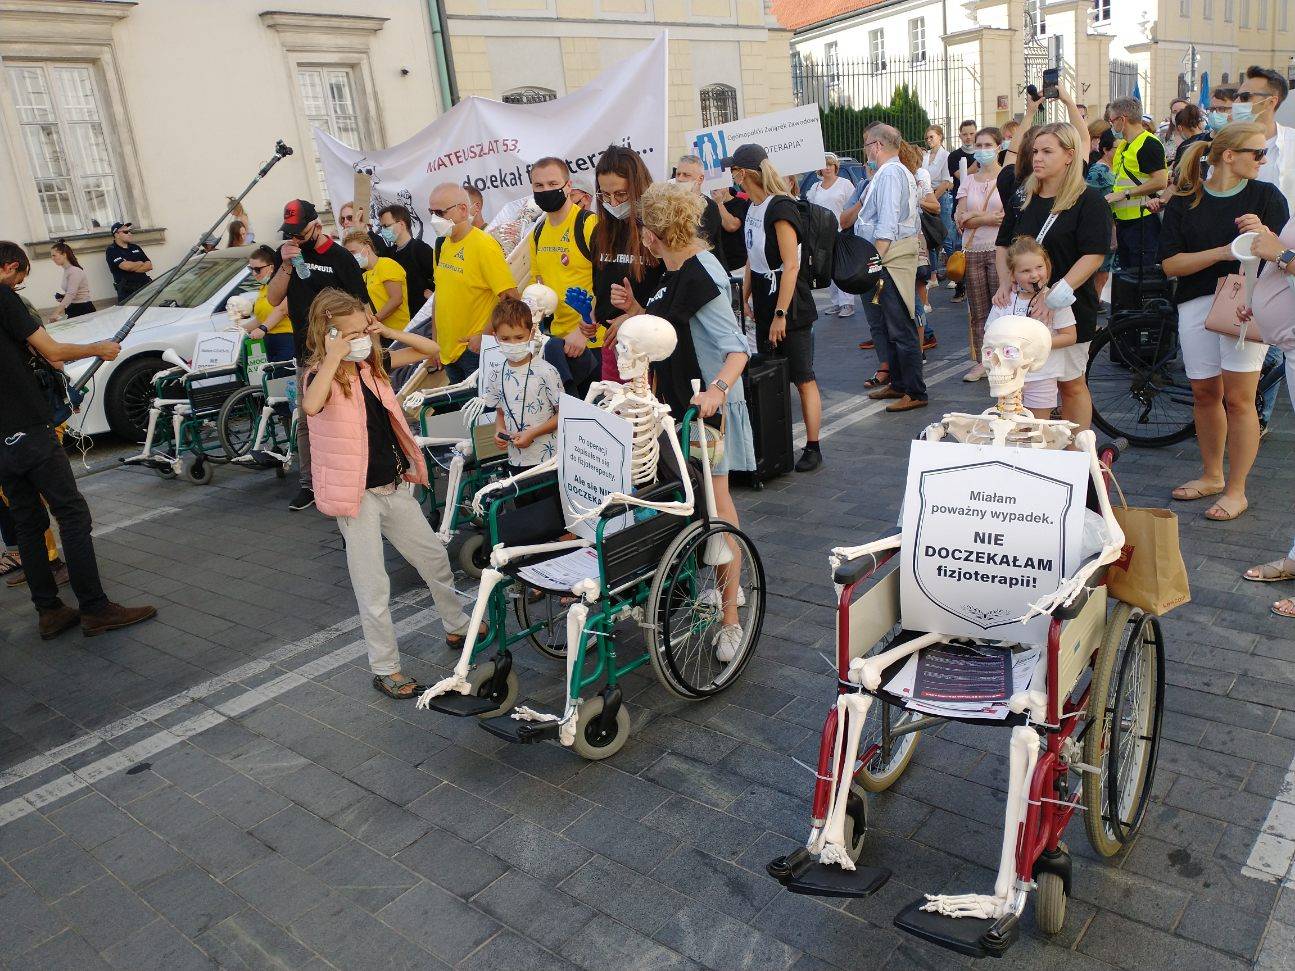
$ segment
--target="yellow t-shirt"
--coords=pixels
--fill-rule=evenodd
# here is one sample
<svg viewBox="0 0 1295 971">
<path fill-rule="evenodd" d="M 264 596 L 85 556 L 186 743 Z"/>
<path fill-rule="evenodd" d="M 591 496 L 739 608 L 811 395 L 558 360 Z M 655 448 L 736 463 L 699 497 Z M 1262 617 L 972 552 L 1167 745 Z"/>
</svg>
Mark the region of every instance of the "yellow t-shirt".
<svg viewBox="0 0 1295 971">
<path fill-rule="evenodd" d="M 487 232 L 474 228 L 458 243 L 447 236 L 441 246 L 434 272 L 436 337 L 444 364 L 456 361 L 467 347 L 467 339 L 483 332 L 500 294 L 517 286 L 498 243 Z"/>
<path fill-rule="evenodd" d="M 563 338 L 582 323 L 580 315 L 564 301 L 568 289 L 574 287 L 593 293 L 593 268 L 591 262 L 581 252 L 576 240 L 576 219 L 580 209 L 573 204 L 567 216 L 558 226 L 551 225 L 546 215 L 537 244 L 532 229 L 531 238 L 531 283 L 542 282 L 557 294 L 558 306 L 551 329 L 552 336 Z M 584 227 L 586 247 L 591 249 L 590 243 L 597 218 L 592 212 L 585 218 Z M 600 327 L 590 346 L 597 347 L 601 345 L 605 329 Z"/>
<path fill-rule="evenodd" d="M 396 330 L 404 330 L 410 322 L 410 316 L 405 268 L 389 257 L 378 257 L 374 266 L 363 273 L 368 294 L 375 309 L 383 307 L 389 298 L 384 282 L 399 282 L 401 293 L 401 305 L 382 322 L 387 326 Z"/>
<path fill-rule="evenodd" d="M 261 286 L 254 304 L 253 312 L 258 322 L 264 323 L 274 309 L 267 296 L 268 284 Z M 268 331 L 269 334 L 290 334 L 293 330 L 292 323 L 286 314 L 273 328 Z"/>
</svg>

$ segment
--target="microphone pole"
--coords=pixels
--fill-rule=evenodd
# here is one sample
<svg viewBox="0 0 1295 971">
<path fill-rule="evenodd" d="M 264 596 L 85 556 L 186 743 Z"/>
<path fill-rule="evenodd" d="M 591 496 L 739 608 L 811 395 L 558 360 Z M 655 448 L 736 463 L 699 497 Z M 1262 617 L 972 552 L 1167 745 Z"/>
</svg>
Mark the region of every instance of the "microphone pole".
<svg viewBox="0 0 1295 971">
<path fill-rule="evenodd" d="M 146 301 L 139 305 L 112 338 L 113 342 L 120 343 L 132 330 L 142 315 L 177 276 L 193 257 L 202 252 L 202 243 L 205 238 L 214 234 L 221 225 L 238 207 L 241 202 L 281 159 L 293 154 L 293 150 L 281 140 L 277 140 L 274 154 L 260 169 L 252 180 L 236 198 L 232 199 L 226 209 L 208 230 L 204 232 L 174 267 L 167 271 L 160 279 L 152 294 Z M 84 388 L 104 362 L 102 358 L 96 358 L 89 367 L 71 387 L 78 392 Z"/>
</svg>

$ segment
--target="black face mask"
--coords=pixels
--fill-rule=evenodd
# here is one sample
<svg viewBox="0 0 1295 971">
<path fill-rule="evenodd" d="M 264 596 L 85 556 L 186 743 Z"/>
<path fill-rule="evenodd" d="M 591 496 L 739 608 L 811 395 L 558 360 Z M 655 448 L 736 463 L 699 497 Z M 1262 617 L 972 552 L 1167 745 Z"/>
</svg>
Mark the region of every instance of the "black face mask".
<svg viewBox="0 0 1295 971">
<path fill-rule="evenodd" d="M 553 213 L 561 210 L 568 200 L 564 188 L 553 189 L 534 192 L 534 199 L 537 206 L 546 213 Z"/>
</svg>

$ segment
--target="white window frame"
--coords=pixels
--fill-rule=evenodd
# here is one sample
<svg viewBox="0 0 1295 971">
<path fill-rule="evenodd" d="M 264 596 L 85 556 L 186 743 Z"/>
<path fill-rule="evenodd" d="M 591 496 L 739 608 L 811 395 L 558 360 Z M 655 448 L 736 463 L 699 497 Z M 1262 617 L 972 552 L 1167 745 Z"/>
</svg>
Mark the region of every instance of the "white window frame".
<svg viewBox="0 0 1295 971">
<path fill-rule="evenodd" d="M 1179 11 L 1181 16 L 1185 18 L 1190 18 L 1191 14 L 1191 0 L 1179 0 Z"/>
<path fill-rule="evenodd" d="M 1111 19 L 1111 8 L 1112 0 L 1093 0 L 1093 8 L 1095 12 L 1094 20 L 1094 24 L 1109 24 Z"/>
<path fill-rule="evenodd" d="M 1034 35 L 1037 37 L 1043 37 L 1046 33 L 1046 27 L 1044 11 L 1044 5 L 1047 0 L 1026 0 L 1026 10 L 1033 16 L 1035 29 Z"/>
<path fill-rule="evenodd" d="M 1240 29 L 1250 29 L 1250 4 L 1249 0 L 1240 0 L 1240 19 L 1238 25 Z"/>
<path fill-rule="evenodd" d="M 868 31 L 869 71 L 873 73 L 881 73 L 885 68 L 885 51 L 884 28 L 877 28 Z"/>
<path fill-rule="evenodd" d="M 837 41 L 825 43 L 824 50 L 824 72 L 826 76 L 827 84 L 829 90 L 835 89 L 840 84 L 839 61 L 839 50 Z"/>
<path fill-rule="evenodd" d="M 1235 0 L 1224 0 L 1224 21 L 1228 23 L 1233 23 L 1235 20 Z"/>
<path fill-rule="evenodd" d="M 1257 29 L 1265 31 L 1268 27 L 1268 0 L 1257 0 L 1256 9 Z"/>
<path fill-rule="evenodd" d="M 911 60 L 916 63 L 924 63 L 927 58 L 925 17 L 915 17 L 908 20 L 909 52 Z"/>
<path fill-rule="evenodd" d="M 1282 31 L 1288 30 L 1289 26 L 1289 14 L 1288 12 L 1289 0 L 1277 0 L 1278 6 L 1278 29 Z"/>
<path fill-rule="evenodd" d="M 340 64 L 298 62 L 294 79 L 306 123 L 312 130 L 318 127 L 345 144 L 358 141 L 350 146 L 360 150 L 368 150 L 372 144 L 358 95 L 358 76 L 350 65 Z M 344 82 L 350 103 L 350 111 L 346 116 L 353 124 L 355 137 L 338 129 L 342 116 L 335 111 L 336 101 L 330 94 L 333 88 L 339 81 Z M 304 82 L 307 76 L 319 76 L 324 111 L 312 111 L 307 103 Z M 309 142 L 316 169 L 320 208 L 331 208 L 321 162 L 312 137 Z"/>
<path fill-rule="evenodd" d="M 1202 6 L 1203 18 L 1207 20 L 1213 20 L 1213 0 L 1202 0 Z"/>
</svg>

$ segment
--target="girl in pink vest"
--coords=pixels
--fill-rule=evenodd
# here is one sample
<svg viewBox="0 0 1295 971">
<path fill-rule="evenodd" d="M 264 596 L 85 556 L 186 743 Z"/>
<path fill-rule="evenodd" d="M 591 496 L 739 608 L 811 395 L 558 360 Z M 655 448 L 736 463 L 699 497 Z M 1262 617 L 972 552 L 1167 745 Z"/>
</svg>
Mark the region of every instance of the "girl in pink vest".
<svg viewBox="0 0 1295 971">
<path fill-rule="evenodd" d="M 340 290 L 328 289 L 318 294 L 310 308 L 303 399 L 312 446 L 312 470 L 317 509 L 335 517 L 345 542 L 348 567 L 359 610 L 375 688 L 394 699 L 414 698 L 422 689 L 413 678 L 402 673 L 390 610 L 390 586 L 383 559 L 383 537 L 418 571 L 430 589 L 452 649 L 460 649 L 470 619 L 463 611 L 444 546 L 425 518 L 411 488 L 429 483 L 425 461 L 407 426 L 388 377 L 388 369 L 439 357 L 439 347 L 433 340 L 413 334 L 395 332 L 381 324 L 361 302 Z M 409 347 L 387 353 L 379 344 L 382 337 L 401 341 Z"/>
</svg>

